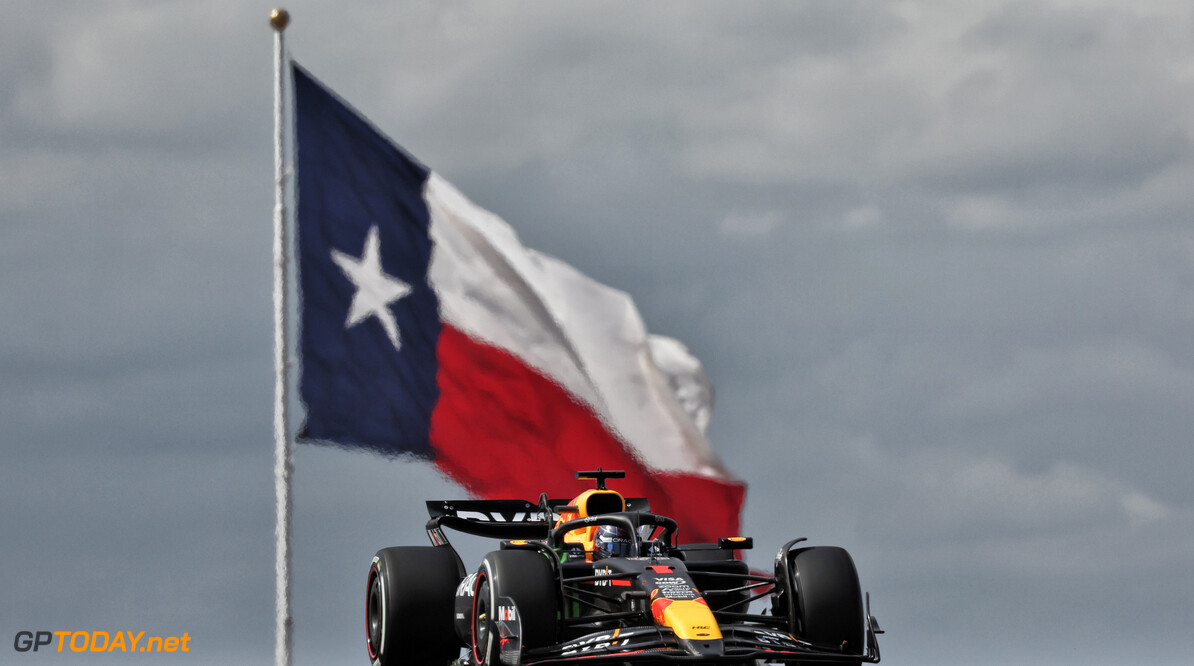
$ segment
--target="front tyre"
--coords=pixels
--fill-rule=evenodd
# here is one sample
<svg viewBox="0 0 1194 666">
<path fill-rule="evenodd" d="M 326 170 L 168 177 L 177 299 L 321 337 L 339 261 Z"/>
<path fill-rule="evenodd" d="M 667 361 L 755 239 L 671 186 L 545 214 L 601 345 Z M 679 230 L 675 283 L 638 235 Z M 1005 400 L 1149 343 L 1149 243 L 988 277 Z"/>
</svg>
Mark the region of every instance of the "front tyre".
<svg viewBox="0 0 1194 666">
<path fill-rule="evenodd" d="M 453 606 L 455 590 L 461 579 L 457 565 L 457 558 L 449 547 L 393 547 L 377 551 L 369 570 L 367 586 L 366 627 L 367 650 L 373 666 L 406 666 L 445 665 L 458 657 L 460 649 L 453 627 Z"/>
<path fill-rule="evenodd" d="M 483 560 L 474 581 L 470 661 L 475 666 L 494 666 L 500 663 L 501 638 L 495 621 L 495 611 L 500 597 L 509 597 L 514 601 L 521 626 L 521 641 L 523 649 L 545 646 L 555 642 L 559 603 L 557 582 L 551 565 L 542 553 L 526 550 L 503 550 L 489 553 Z"/>
<path fill-rule="evenodd" d="M 794 617 L 789 618 L 790 628 L 795 635 L 816 645 L 833 649 L 842 648 L 846 653 L 861 654 L 865 651 L 864 632 L 865 612 L 856 568 L 848 552 L 838 547 L 810 547 L 791 552 L 791 580 L 787 583 L 794 596 Z"/>
</svg>

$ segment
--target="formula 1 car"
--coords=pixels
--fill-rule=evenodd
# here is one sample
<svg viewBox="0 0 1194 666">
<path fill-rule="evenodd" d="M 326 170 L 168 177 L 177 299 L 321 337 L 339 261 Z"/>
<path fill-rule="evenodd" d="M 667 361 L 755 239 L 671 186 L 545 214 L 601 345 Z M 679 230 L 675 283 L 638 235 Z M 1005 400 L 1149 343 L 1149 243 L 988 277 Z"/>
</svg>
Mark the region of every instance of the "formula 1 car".
<svg viewBox="0 0 1194 666">
<path fill-rule="evenodd" d="M 426 527 L 433 546 L 384 548 L 375 554 L 367 576 L 366 645 L 373 666 L 419 665 L 528 666 L 577 663 L 638 664 L 667 662 L 753 664 L 764 662 L 843 663 L 880 662 L 876 635 L 883 632 L 864 603 L 854 562 L 845 550 L 835 547 L 795 547 L 805 539 L 795 539 L 780 547 L 772 576 L 753 572 L 734 552 L 753 547 L 750 537 L 725 537 L 716 544 L 677 545 L 675 521 L 650 512 L 646 498 L 627 498 L 606 487 L 606 479 L 625 477 L 623 471 L 577 472 L 577 478 L 595 479 L 597 486 L 566 502 L 541 497 L 538 503 L 521 500 L 427 501 L 430 519 Z M 501 549 L 487 554 L 476 571 L 469 573 L 443 532 L 444 527 L 483 537 L 502 539 Z M 757 601 L 767 608 L 752 614 L 748 606 Z"/>
</svg>

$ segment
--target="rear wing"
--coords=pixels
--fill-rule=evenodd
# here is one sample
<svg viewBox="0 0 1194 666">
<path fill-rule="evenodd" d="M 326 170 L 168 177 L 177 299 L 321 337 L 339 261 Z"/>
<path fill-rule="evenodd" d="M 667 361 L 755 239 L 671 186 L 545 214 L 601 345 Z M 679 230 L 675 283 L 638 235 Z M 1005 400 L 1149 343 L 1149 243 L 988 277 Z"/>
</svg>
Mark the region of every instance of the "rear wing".
<svg viewBox="0 0 1194 666">
<path fill-rule="evenodd" d="M 537 503 L 521 500 L 441 500 L 427 501 L 426 505 L 430 518 L 426 527 L 430 539 L 434 545 L 450 545 L 441 528 L 446 527 L 476 536 L 500 539 L 546 539 L 559 517 L 560 512 L 569 508 L 567 499 L 547 499 L 545 495 Z M 649 512 L 649 501 L 645 498 L 626 498 L 626 511 Z"/>
</svg>

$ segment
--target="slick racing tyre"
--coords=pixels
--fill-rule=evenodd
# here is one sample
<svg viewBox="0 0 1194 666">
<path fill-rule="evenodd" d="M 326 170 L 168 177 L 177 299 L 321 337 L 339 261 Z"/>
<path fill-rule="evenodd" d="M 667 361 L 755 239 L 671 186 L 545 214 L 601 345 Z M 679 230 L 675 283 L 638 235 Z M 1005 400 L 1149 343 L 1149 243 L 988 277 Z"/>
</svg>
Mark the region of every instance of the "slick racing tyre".
<svg viewBox="0 0 1194 666">
<path fill-rule="evenodd" d="M 461 646 L 453 630 L 453 604 L 455 590 L 461 579 L 456 557 L 449 547 L 393 547 L 377 551 L 369 570 L 367 588 L 366 627 L 367 648 L 373 666 L 405 666 L 444 665 L 458 658 Z"/>
<path fill-rule="evenodd" d="M 847 653 L 862 654 L 865 648 L 864 637 L 864 625 L 865 617 L 860 586 L 855 566 L 848 552 L 838 547 L 810 547 L 791 552 L 791 580 L 787 583 L 794 594 L 795 617 L 789 617 L 790 628 L 795 635 L 818 646 L 844 649 Z"/>
<path fill-rule="evenodd" d="M 470 663 L 476 666 L 494 666 L 500 663 L 500 651 L 501 639 L 494 619 L 499 597 L 507 597 L 513 599 L 521 626 L 521 644 L 523 650 L 555 643 L 558 608 L 558 587 L 551 565 L 542 553 L 526 550 L 504 550 L 489 553 L 482 561 L 474 582 L 470 654 Z"/>
</svg>

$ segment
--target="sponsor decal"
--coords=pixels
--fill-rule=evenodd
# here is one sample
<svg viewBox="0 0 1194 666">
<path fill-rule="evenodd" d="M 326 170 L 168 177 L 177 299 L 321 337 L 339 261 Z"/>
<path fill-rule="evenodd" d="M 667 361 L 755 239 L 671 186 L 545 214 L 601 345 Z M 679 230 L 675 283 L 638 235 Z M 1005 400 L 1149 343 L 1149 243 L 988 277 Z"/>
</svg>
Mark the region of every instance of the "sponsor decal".
<svg viewBox="0 0 1194 666">
<path fill-rule="evenodd" d="M 789 634 L 767 629 L 752 629 L 753 637 L 757 642 L 769 645 L 788 647 L 796 643 L 795 639 Z"/>
<path fill-rule="evenodd" d="M 458 517 L 481 522 L 544 522 L 543 516 L 543 512 L 532 512 L 522 511 L 506 512 L 495 510 L 486 512 L 482 511 L 463 510 L 459 510 L 455 512 Z"/>
<path fill-rule="evenodd" d="M 595 576 L 608 576 L 612 574 L 611 568 L 606 567 L 599 568 L 595 568 L 594 572 Z M 611 581 L 608 579 L 598 579 L 592 582 L 594 586 L 602 587 L 611 585 Z"/>
<path fill-rule="evenodd" d="M 456 597 L 474 597 L 474 585 L 477 574 L 478 573 L 474 572 L 465 577 L 458 586 L 455 593 Z"/>
<path fill-rule="evenodd" d="M 654 584 L 660 595 L 664 598 L 672 600 L 691 600 L 696 599 L 700 596 L 687 578 L 680 576 L 659 576 L 654 579 Z"/>
<path fill-rule="evenodd" d="M 597 634 L 582 638 L 571 642 L 562 646 L 561 656 L 568 656 L 590 652 L 604 650 L 624 642 L 615 640 L 619 632 Z"/>
<path fill-rule="evenodd" d="M 602 632 L 571 641 L 561 645 L 561 656 L 573 656 L 603 651 L 614 652 L 633 650 L 635 646 L 656 641 L 659 636 L 658 632 L 654 627 L 648 628 L 615 629 L 611 632 Z"/>
<path fill-rule="evenodd" d="M 615 640 L 610 642 L 602 642 L 584 646 L 574 649 L 568 649 L 561 652 L 561 656 L 569 656 L 586 653 L 586 652 L 605 650 L 618 644 Z"/>
<path fill-rule="evenodd" d="M 188 631 L 179 636 L 145 636 L 145 631 L 50 631 L 42 630 L 36 631 L 22 630 L 15 633 L 13 645 L 15 652 L 29 652 L 48 651 L 81 653 L 86 652 L 190 652 L 190 638 Z"/>
<path fill-rule="evenodd" d="M 623 587 L 632 587 L 633 583 L 629 579 L 623 578 L 608 578 L 604 579 L 598 578 L 591 583 L 595 586 L 600 587 L 616 586 Z M 618 573 L 607 567 L 595 568 L 594 573 L 595 576 L 613 576 Z"/>
<path fill-rule="evenodd" d="M 565 648 L 574 648 L 601 642 L 612 641 L 616 634 L 614 633 L 602 633 L 588 636 L 574 640 L 561 646 Z"/>
</svg>

